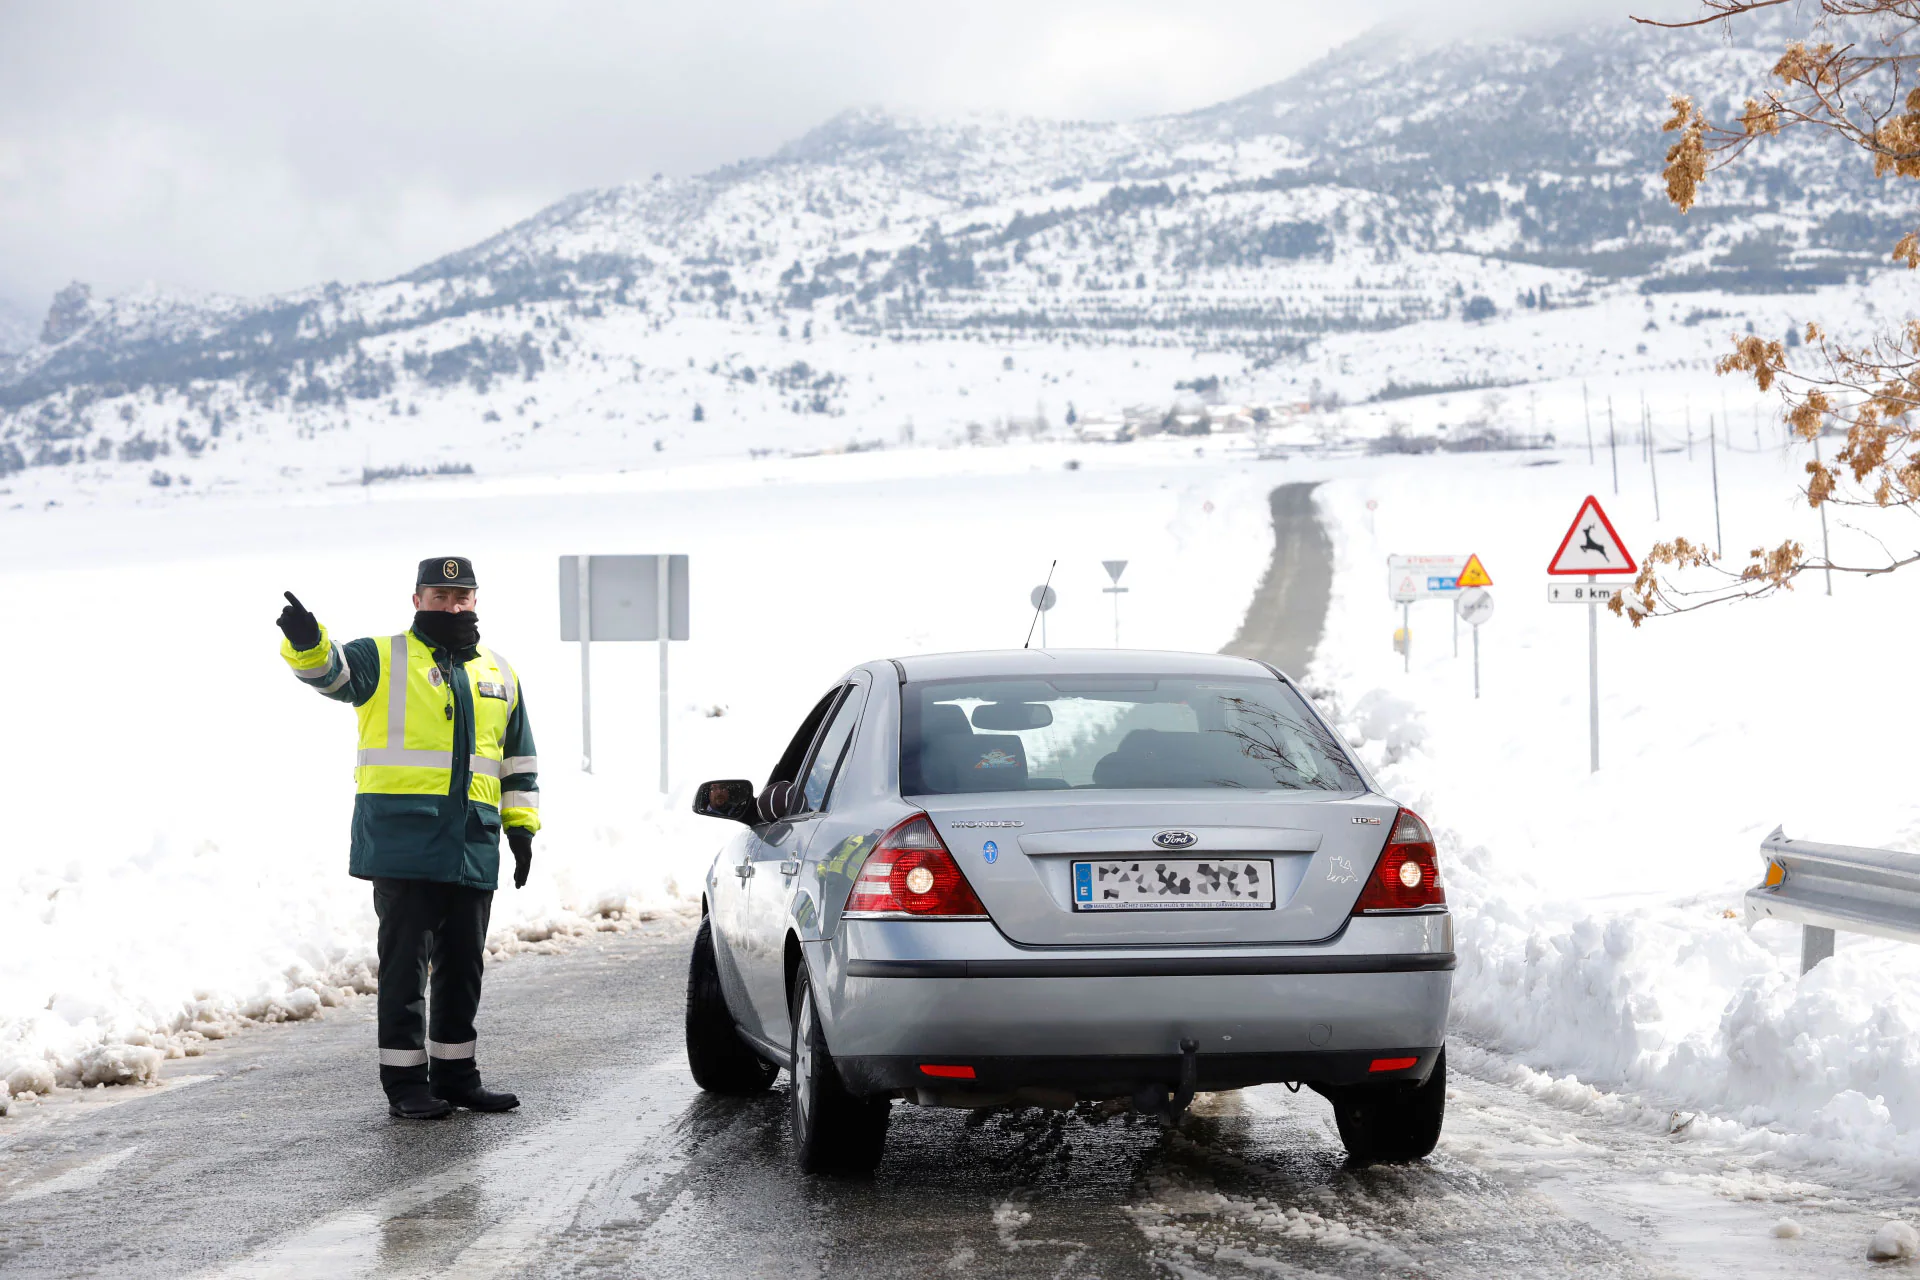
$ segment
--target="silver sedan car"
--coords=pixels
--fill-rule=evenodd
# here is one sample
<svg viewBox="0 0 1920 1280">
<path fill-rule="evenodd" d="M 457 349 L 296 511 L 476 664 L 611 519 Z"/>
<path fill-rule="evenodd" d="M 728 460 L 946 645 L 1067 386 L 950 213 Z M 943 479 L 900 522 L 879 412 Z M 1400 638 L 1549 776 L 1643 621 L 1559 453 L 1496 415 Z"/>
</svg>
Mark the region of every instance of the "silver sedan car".
<svg viewBox="0 0 1920 1280">
<path fill-rule="evenodd" d="M 809 1172 L 866 1172 L 880 1161 L 893 1103 L 979 1108 L 1129 1099 L 1142 1110 L 1177 1115 L 1195 1094 L 1274 1082 L 1304 1083 L 1330 1099 L 1349 1156 L 1365 1162 L 1421 1159 L 1438 1142 L 1445 1094 L 1444 1040 L 1455 951 L 1432 838 L 1422 819 L 1386 797 L 1290 679 L 1259 661 L 1227 656 L 1121 651 L 1014 650 L 914 657 L 859 665 L 826 691 L 794 733 L 763 787 L 739 779 L 703 783 L 694 810 L 740 824 L 710 868 L 690 968 L 686 1029 L 692 1074 L 705 1090 L 756 1093 L 790 1070 L 792 1130 L 799 1163 Z"/>
</svg>

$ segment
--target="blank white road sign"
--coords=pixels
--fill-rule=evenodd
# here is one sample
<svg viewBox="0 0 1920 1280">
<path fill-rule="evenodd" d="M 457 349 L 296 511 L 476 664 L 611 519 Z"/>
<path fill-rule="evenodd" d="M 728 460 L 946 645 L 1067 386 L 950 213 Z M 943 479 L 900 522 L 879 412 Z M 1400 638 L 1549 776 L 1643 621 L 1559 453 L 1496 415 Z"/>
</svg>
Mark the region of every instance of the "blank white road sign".
<svg viewBox="0 0 1920 1280">
<path fill-rule="evenodd" d="M 1390 598 L 1397 603 L 1406 603 L 1426 598 L 1451 597 L 1459 590 L 1457 582 L 1471 555 L 1390 555 L 1388 559 Z"/>
<path fill-rule="evenodd" d="M 658 557 L 651 555 L 594 555 L 587 557 L 589 568 L 590 641 L 651 641 L 660 640 L 658 619 Z M 669 640 L 681 641 L 689 639 L 689 568 L 687 555 L 668 556 L 669 602 Z M 578 572 L 579 556 L 559 556 L 561 640 L 579 641 Z"/>
</svg>

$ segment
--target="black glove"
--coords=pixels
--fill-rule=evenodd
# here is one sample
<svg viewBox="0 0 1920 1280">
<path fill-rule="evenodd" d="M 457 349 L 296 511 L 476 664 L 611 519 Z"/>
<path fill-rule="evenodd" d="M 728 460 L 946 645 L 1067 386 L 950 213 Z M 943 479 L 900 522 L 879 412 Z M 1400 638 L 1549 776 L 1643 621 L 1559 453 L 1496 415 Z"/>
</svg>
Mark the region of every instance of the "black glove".
<svg viewBox="0 0 1920 1280">
<path fill-rule="evenodd" d="M 529 875 L 532 853 L 531 847 L 533 832 L 523 827 L 509 827 L 506 831 L 506 837 L 515 862 L 514 883 L 516 889 L 524 887 Z"/>
<path fill-rule="evenodd" d="M 289 602 L 279 615 L 277 623 L 295 652 L 303 652 L 313 649 L 320 642 L 320 627 L 315 616 L 301 604 L 291 592 L 284 592 L 285 599 Z"/>
</svg>

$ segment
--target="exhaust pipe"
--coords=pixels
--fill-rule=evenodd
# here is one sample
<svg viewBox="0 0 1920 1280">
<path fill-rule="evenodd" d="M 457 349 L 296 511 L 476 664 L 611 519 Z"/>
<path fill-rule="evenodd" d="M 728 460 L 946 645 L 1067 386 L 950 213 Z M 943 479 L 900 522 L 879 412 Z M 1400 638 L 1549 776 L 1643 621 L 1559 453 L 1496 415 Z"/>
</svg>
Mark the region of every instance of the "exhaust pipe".
<svg viewBox="0 0 1920 1280">
<path fill-rule="evenodd" d="M 1185 1112 L 1192 1102 L 1197 1086 L 1197 1040 L 1185 1037 L 1178 1043 L 1182 1054 L 1178 1087 L 1171 1104 L 1171 1114 L 1177 1116 Z"/>
</svg>

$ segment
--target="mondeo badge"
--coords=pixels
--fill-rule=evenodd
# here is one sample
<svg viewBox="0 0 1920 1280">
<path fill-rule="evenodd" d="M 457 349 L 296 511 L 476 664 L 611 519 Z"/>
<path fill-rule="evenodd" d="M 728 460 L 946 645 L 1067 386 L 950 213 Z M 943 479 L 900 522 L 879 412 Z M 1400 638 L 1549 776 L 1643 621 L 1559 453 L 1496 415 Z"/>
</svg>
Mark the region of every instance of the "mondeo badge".
<svg viewBox="0 0 1920 1280">
<path fill-rule="evenodd" d="M 1169 829 L 1158 833 L 1152 838 L 1155 844 L 1165 849 L 1178 850 L 1190 848 L 1197 844 L 1198 838 L 1193 832 L 1179 829 Z"/>
</svg>

